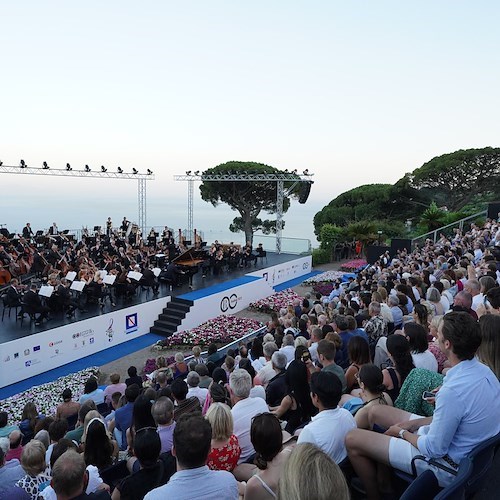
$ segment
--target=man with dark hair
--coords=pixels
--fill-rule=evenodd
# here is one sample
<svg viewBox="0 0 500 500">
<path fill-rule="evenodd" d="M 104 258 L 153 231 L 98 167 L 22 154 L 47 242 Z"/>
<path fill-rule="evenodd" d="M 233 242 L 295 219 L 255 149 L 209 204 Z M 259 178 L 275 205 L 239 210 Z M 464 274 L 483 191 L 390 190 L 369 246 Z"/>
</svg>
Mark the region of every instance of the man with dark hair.
<svg viewBox="0 0 500 500">
<path fill-rule="evenodd" d="M 49 446 L 46 452 L 46 464 L 50 463 L 50 458 L 54 447 L 66 434 L 68 430 L 68 423 L 66 419 L 55 419 L 50 425 L 48 430 L 51 444 Z"/>
<path fill-rule="evenodd" d="M 127 402 L 123 407 L 117 409 L 115 412 L 114 428 L 122 434 L 116 437 L 122 438 L 117 441 L 121 450 L 126 450 L 127 448 L 126 432 L 132 422 L 132 415 L 134 403 L 140 393 L 140 387 L 136 384 L 130 384 L 125 391 L 125 395 Z"/>
<path fill-rule="evenodd" d="M 342 342 L 342 348 L 337 351 L 335 362 L 343 369 L 347 369 L 349 365 L 348 346 L 349 342 L 353 336 L 349 331 L 349 323 L 346 316 L 342 315 L 337 315 L 334 320 L 336 327 L 337 332 L 341 338 Z"/>
<path fill-rule="evenodd" d="M 195 396 L 187 398 L 188 391 L 189 389 L 187 383 L 179 378 L 174 380 L 171 386 L 172 394 L 177 404 L 174 409 L 174 420 L 177 421 L 182 415 L 193 412 L 201 412 L 201 407 L 199 399 Z"/>
<path fill-rule="evenodd" d="M 322 371 L 311 374 L 311 395 L 313 404 L 319 411 L 304 428 L 298 437 L 298 444 L 310 442 L 327 453 L 337 464 L 346 459 L 347 453 L 344 442 L 346 434 L 356 427 L 356 422 L 350 412 L 342 408 L 338 408 L 338 404 L 342 395 L 342 385 L 338 377 L 329 371 Z"/>
<path fill-rule="evenodd" d="M 384 435 L 360 429 L 349 432 L 346 442 L 350 460 L 365 486 L 368 498 L 379 498 L 377 481 L 376 462 L 382 463 L 412 474 L 412 458 L 417 455 L 438 460 L 444 466 L 456 470 L 460 462 L 478 444 L 500 433 L 500 383 L 490 368 L 478 361 L 475 354 L 481 342 L 480 326 L 470 315 L 464 312 L 452 312 L 445 315 L 437 333 L 440 350 L 446 355 L 451 366 L 435 398 L 435 410 L 433 416 L 423 418 L 396 408 L 377 405 L 370 408 L 368 413 L 370 428 L 375 424 L 388 429 Z M 415 462 L 418 474 L 430 468 L 443 488 L 455 479 L 455 475 L 420 460 Z"/>
<path fill-rule="evenodd" d="M 178 420 L 173 437 L 173 445 L 172 454 L 177 458 L 177 471 L 167 484 L 151 491 L 145 496 L 145 500 L 162 500 L 166 498 L 180 499 L 185 498 L 202 498 L 206 500 L 234 500 L 238 498 L 238 489 L 235 477 L 230 472 L 210 470 L 206 464 L 209 452 L 211 448 L 212 430 L 209 422 L 200 415 L 188 414 Z"/>
<path fill-rule="evenodd" d="M 65 438 L 75 441 L 79 444 L 83 435 L 85 418 L 88 412 L 92 410 L 96 410 L 96 403 L 91 399 L 86 401 L 82 404 L 78 413 L 78 420 L 75 429 L 66 433 Z"/>
<path fill-rule="evenodd" d="M 324 339 L 319 342 L 317 351 L 318 355 L 318 359 L 322 366 L 322 371 L 326 372 L 330 372 L 337 376 L 341 383 L 342 388 L 342 392 L 346 392 L 347 384 L 345 374 L 342 368 L 335 363 L 336 349 L 334 342 Z M 312 364 L 309 360 L 308 365 L 310 371 L 319 370 L 319 368 L 312 366 Z"/>
</svg>

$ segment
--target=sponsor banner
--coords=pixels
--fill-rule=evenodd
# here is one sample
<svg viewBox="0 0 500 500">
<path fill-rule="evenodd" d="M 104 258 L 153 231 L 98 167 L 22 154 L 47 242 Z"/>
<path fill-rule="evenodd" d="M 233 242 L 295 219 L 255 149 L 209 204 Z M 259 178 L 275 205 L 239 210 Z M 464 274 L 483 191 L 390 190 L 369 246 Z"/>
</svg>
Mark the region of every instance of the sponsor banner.
<svg viewBox="0 0 500 500">
<path fill-rule="evenodd" d="M 90 355 L 148 333 L 150 328 L 170 299 L 166 297 L 77 322 L 35 334 L 2 344 L 0 344 L 0 387 L 4 387 L 84 357 Z"/>
<path fill-rule="evenodd" d="M 307 274 L 312 271 L 312 256 L 306 256 L 287 262 L 251 273 L 247 274 L 250 276 L 263 277 L 268 282 L 270 286 L 276 286 L 290 280 Z"/>
</svg>

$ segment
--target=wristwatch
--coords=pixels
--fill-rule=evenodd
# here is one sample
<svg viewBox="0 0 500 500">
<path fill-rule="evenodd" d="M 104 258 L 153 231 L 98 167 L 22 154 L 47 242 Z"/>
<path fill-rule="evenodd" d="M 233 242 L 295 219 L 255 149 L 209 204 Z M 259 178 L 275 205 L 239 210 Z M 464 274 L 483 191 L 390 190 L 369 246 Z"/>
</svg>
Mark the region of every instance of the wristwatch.
<svg viewBox="0 0 500 500">
<path fill-rule="evenodd" d="M 398 434 L 399 436 L 399 438 L 404 439 L 404 434 L 406 431 L 406 429 L 401 429 Z"/>
</svg>

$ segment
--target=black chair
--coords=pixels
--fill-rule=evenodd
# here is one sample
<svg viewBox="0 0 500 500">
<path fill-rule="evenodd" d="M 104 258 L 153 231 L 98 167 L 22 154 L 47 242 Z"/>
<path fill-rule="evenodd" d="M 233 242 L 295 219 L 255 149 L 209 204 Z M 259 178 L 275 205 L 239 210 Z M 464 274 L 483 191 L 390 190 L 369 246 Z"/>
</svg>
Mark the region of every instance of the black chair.
<svg viewBox="0 0 500 500">
<path fill-rule="evenodd" d="M 12 304 L 9 300 L 9 299 L 6 293 L 5 295 L 2 295 L 3 308 L 2 315 L 2 323 L 4 320 L 4 316 L 7 309 L 9 310 L 8 315 L 9 319 L 11 315 L 11 311 L 14 307 L 16 316 L 16 322 L 17 320 L 17 312 L 18 308 L 22 307 L 21 304 Z"/>
<path fill-rule="evenodd" d="M 413 481 L 404 492 L 400 499 L 401 500 L 433 500 L 440 491 L 441 489 L 439 486 L 438 481 L 434 473 L 430 470 L 426 470 L 415 479 Z"/>
</svg>

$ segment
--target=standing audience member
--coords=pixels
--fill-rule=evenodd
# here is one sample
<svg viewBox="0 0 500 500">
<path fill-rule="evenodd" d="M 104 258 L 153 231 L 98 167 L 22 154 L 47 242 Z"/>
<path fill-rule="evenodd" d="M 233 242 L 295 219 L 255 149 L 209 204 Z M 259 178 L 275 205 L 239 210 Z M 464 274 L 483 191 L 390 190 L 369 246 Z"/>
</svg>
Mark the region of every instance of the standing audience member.
<svg viewBox="0 0 500 500">
<path fill-rule="evenodd" d="M 238 498 L 238 488 L 236 480 L 232 474 L 226 471 L 211 471 L 206 464 L 211 445 L 212 433 L 210 423 L 202 417 L 194 414 L 189 414 L 183 416 L 177 423 L 174 433 L 174 442 L 172 452 L 177 460 L 177 471 L 166 485 L 154 489 L 145 496 L 145 500 L 162 500 L 166 498 L 180 499 L 185 498 L 202 498 L 206 500 L 234 500 Z"/>
<path fill-rule="evenodd" d="M 110 405 L 111 403 L 111 397 L 115 392 L 119 392 L 123 395 L 125 392 L 127 385 L 126 383 L 120 383 L 120 374 L 116 373 L 110 374 L 110 380 L 111 384 L 107 386 L 104 390 L 104 401 Z"/>
<path fill-rule="evenodd" d="M 65 419 L 73 416 L 78 413 L 81 405 L 77 402 L 72 400 L 72 393 L 71 389 L 67 388 L 63 390 L 62 397 L 63 403 L 59 404 L 56 409 L 56 419 Z"/>
</svg>

